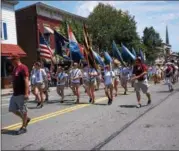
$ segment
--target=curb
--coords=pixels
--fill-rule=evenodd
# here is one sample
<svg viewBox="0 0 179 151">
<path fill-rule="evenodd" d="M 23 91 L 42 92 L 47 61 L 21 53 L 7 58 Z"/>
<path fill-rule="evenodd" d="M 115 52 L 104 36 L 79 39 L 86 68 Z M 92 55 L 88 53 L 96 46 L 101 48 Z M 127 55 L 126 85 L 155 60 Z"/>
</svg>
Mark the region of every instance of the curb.
<svg viewBox="0 0 179 151">
<path fill-rule="evenodd" d="M 4 94 L 1 94 L 1 97 L 6 96 L 12 95 L 14 93 L 8 93 Z"/>
</svg>

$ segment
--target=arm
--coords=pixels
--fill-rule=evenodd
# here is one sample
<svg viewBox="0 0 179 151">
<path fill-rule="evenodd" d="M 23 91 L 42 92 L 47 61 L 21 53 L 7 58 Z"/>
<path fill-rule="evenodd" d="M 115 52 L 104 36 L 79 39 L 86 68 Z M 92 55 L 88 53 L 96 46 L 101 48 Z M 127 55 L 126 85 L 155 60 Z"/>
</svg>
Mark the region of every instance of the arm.
<svg viewBox="0 0 179 151">
<path fill-rule="evenodd" d="M 29 74 L 28 69 L 25 65 L 23 72 L 24 79 L 25 85 L 25 99 L 28 99 L 29 93 Z"/>
</svg>

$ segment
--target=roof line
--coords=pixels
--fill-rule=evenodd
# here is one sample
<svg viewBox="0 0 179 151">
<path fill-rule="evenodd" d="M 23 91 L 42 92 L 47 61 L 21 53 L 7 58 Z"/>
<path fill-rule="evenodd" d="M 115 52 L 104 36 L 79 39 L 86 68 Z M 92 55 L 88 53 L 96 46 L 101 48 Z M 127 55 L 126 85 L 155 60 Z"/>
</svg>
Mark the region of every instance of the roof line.
<svg viewBox="0 0 179 151">
<path fill-rule="evenodd" d="M 72 16 L 80 18 L 86 20 L 84 19 L 88 19 L 87 18 L 74 14 L 64 10 L 57 8 L 53 6 L 49 5 L 46 4 L 41 2 L 37 2 L 37 3 L 24 7 L 16 10 L 16 11 L 20 11 L 21 10 L 26 9 L 33 6 L 40 6 L 48 8 L 53 10 L 56 11 L 60 12 L 60 13 Z"/>
</svg>

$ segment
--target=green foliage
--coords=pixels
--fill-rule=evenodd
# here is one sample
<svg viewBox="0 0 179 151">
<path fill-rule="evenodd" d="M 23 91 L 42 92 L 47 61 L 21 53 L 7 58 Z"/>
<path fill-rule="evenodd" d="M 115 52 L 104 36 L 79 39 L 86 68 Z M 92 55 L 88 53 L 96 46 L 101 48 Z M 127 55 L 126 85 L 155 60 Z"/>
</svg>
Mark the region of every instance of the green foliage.
<svg viewBox="0 0 179 151">
<path fill-rule="evenodd" d="M 111 52 L 112 42 L 114 39 L 117 44 L 121 44 L 121 42 L 125 45 L 130 49 L 133 47 L 137 47 L 137 45 L 140 45 L 140 40 L 138 35 L 136 31 L 136 24 L 135 19 L 134 17 L 129 15 L 129 13 L 125 13 L 120 10 L 118 10 L 113 7 L 109 5 L 105 5 L 101 3 L 93 10 L 93 11 L 89 16 L 87 22 L 89 29 L 89 33 L 91 33 L 92 34 L 93 44 L 98 46 L 99 48 L 105 50 L 107 47 Z"/>
<path fill-rule="evenodd" d="M 146 27 L 143 32 L 143 38 L 142 36 L 143 43 L 146 49 L 145 51 L 147 59 L 148 60 L 152 61 L 150 62 L 154 62 L 154 61 L 160 53 L 160 52 L 157 48 L 157 47 L 161 47 L 162 43 L 162 41 L 160 37 L 159 33 L 157 33 L 153 27 Z"/>
</svg>

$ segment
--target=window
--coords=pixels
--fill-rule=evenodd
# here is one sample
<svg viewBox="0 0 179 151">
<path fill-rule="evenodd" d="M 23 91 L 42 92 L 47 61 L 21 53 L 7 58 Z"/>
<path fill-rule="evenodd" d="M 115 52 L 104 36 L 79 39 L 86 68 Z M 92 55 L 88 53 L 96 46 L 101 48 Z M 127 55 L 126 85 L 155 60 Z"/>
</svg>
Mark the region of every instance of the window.
<svg viewBox="0 0 179 151">
<path fill-rule="evenodd" d="M 7 40 L 8 39 L 7 34 L 7 23 L 3 22 L 2 23 L 1 36 L 2 41 L 3 40 Z"/>
</svg>

